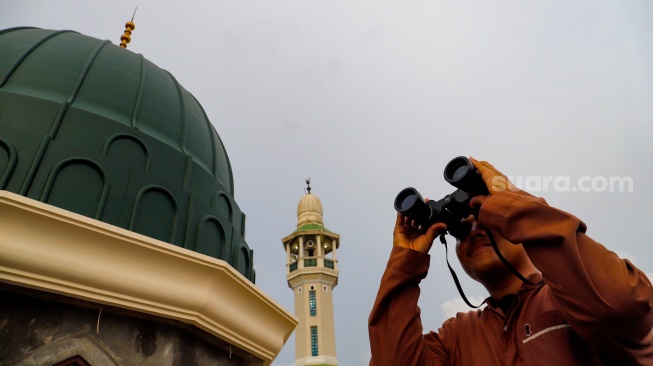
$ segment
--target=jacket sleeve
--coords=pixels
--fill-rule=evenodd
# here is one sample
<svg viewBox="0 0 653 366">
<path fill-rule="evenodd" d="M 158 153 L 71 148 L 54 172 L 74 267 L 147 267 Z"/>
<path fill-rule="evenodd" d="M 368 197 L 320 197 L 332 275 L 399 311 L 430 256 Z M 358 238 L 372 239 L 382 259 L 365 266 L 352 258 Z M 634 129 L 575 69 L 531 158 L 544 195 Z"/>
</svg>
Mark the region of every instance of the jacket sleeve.
<svg viewBox="0 0 653 366">
<path fill-rule="evenodd" d="M 378 366 L 401 366 L 427 365 L 431 366 L 449 365 L 446 341 L 439 333 L 430 333 L 426 336 L 422 335 L 423 330 L 420 315 L 420 310 L 417 304 L 420 292 L 419 284 L 428 272 L 430 256 L 407 248 L 394 247 L 391 254 L 387 267 L 383 275 L 375 303 L 368 320 L 369 337 L 372 357 L 369 365 Z"/>
<path fill-rule="evenodd" d="M 513 243 L 522 243 L 533 264 L 540 270 L 555 299 L 560 305 L 562 314 L 573 329 L 582 337 L 599 349 L 622 360 L 652 358 L 653 354 L 653 339 L 650 332 L 653 325 L 653 291 L 650 283 L 644 273 L 627 260 L 623 260 L 585 234 L 586 225 L 577 218 L 567 213 L 549 206 L 543 199 L 531 196 L 522 191 L 512 192 L 506 191 L 490 196 L 480 208 L 479 223 L 499 233 Z"/>
</svg>

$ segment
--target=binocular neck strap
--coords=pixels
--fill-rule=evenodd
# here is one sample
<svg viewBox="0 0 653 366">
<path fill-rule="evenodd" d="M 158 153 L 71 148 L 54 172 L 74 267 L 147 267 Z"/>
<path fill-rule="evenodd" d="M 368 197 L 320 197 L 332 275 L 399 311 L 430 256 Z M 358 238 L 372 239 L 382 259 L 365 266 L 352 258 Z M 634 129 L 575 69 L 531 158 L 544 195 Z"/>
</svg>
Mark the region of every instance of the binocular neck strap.
<svg viewBox="0 0 653 366">
<path fill-rule="evenodd" d="M 531 285 L 540 285 L 544 283 L 542 280 L 537 283 L 532 283 L 527 279 L 516 269 L 507 261 L 498 248 L 493 236 L 491 232 L 489 232 L 488 235 L 491 244 L 493 248 L 497 255 L 504 265 L 524 283 Z"/>
<path fill-rule="evenodd" d="M 441 243 L 445 245 L 445 256 L 446 262 L 459 293 L 466 304 L 472 308 L 476 309 L 483 305 L 483 304 L 476 306 L 471 304 L 465 295 L 463 291 L 458 278 L 455 272 L 451 266 L 448 260 L 448 249 L 447 244 L 444 233 L 440 233 L 440 239 Z M 495 241 L 493 237 L 492 233 L 488 233 L 489 239 L 494 250 L 499 258 L 505 266 L 511 270 L 521 281 L 530 285 L 540 285 L 544 283 L 541 281 L 536 284 L 530 282 L 517 271 L 503 256 L 499 250 Z"/>
<path fill-rule="evenodd" d="M 472 305 L 467 298 L 464 293 L 461 286 L 458 278 L 455 272 L 451 266 L 448 260 L 448 249 L 447 244 L 444 233 L 440 233 L 440 239 L 441 243 L 445 245 L 445 257 L 448 267 L 453 278 L 459 293 L 466 304 L 472 308 L 476 309 L 483 305 L 483 304 L 476 306 Z"/>
</svg>

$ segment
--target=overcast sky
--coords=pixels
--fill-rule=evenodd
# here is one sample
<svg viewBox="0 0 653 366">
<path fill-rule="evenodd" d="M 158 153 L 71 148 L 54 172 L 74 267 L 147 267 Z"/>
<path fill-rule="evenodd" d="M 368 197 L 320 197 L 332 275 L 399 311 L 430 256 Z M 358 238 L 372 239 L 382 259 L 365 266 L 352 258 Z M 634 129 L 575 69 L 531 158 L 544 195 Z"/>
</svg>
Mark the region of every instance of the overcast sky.
<svg viewBox="0 0 653 366">
<path fill-rule="evenodd" d="M 435 200 L 455 190 L 442 179 L 443 168 L 452 157 L 465 155 L 488 161 L 552 205 L 572 213 L 587 222 L 589 235 L 653 274 L 653 244 L 650 238 L 653 178 L 653 3 L 649 0 L 592 1 L 530 0 L 494 1 L 241 1 L 0 1 L 0 27 L 29 26 L 50 29 L 69 29 L 116 44 L 137 5 L 136 28 L 128 48 L 167 70 L 201 102 L 226 147 L 234 173 L 236 201 L 247 216 L 246 242 L 253 248 L 258 287 L 291 312 L 294 297 L 285 280 L 285 255 L 280 239 L 296 229 L 296 206 L 304 192 L 304 179 L 311 177 L 313 191 L 323 202 L 325 227 L 341 235 L 339 284 L 334 293 L 338 361 L 343 366 L 367 365 L 370 356 L 366 322 L 391 248 L 394 197 L 404 187 L 413 186 Z M 444 261 L 444 248 L 437 244 L 432 251 L 431 273 L 423 283 L 420 303 L 425 330 L 436 329 L 450 312 L 464 309 Z M 466 294 L 480 302 L 487 294 L 481 286 L 466 278 L 451 252 Z M 294 340 L 290 339 L 273 365 L 294 365 Z M 623 192 L 609 192 L 609 177 L 628 178 Z"/>
</svg>

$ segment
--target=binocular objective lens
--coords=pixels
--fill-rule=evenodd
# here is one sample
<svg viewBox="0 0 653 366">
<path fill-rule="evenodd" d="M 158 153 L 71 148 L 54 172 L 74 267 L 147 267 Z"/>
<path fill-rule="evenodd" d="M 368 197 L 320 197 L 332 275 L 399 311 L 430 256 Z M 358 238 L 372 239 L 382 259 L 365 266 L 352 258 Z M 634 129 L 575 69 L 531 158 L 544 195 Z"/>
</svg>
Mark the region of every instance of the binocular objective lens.
<svg viewBox="0 0 653 366">
<path fill-rule="evenodd" d="M 456 169 L 454 173 L 453 174 L 453 181 L 458 181 L 462 179 L 467 174 L 469 170 L 468 166 L 464 165 Z"/>
<path fill-rule="evenodd" d="M 408 195 L 400 202 L 401 210 L 405 211 L 409 209 L 414 205 L 417 200 L 417 196 L 415 195 Z"/>
</svg>

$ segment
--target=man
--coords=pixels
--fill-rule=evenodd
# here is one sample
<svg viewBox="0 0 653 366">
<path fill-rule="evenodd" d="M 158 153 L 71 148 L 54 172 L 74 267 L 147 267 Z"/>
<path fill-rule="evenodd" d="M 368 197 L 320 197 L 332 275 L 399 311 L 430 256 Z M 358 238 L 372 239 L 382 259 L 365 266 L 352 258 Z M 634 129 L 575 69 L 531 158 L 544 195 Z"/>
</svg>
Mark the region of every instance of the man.
<svg viewBox="0 0 653 366">
<path fill-rule="evenodd" d="M 459 314 L 445 322 L 437 332 L 423 333 L 418 306 L 419 282 L 427 275 L 429 264 L 429 251 L 434 240 L 447 226 L 439 222 L 426 229 L 417 229 L 404 215 L 398 214 L 393 240 L 394 245 L 369 321 L 369 332 L 373 366 L 451 365 L 544 365 L 548 366 L 585 365 L 653 365 L 653 338 L 651 334 L 653 323 L 653 292 L 651 284 L 644 274 L 627 260 L 622 260 L 585 234 L 586 226 L 576 217 L 547 205 L 545 201 L 509 186 L 506 178 L 488 163 L 470 159 L 482 177 L 491 194 L 472 198 L 470 205 L 479 209 L 478 221 L 471 217 L 472 231 L 464 238 L 457 239 L 456 252 L 462 266 L 469 276 L 484 285 L 490 295 L 483 309 Z M 502 263 L 490 245 L 490 233 L 504 257 L 532 284 L 524 283 Z"/>
</svg>

